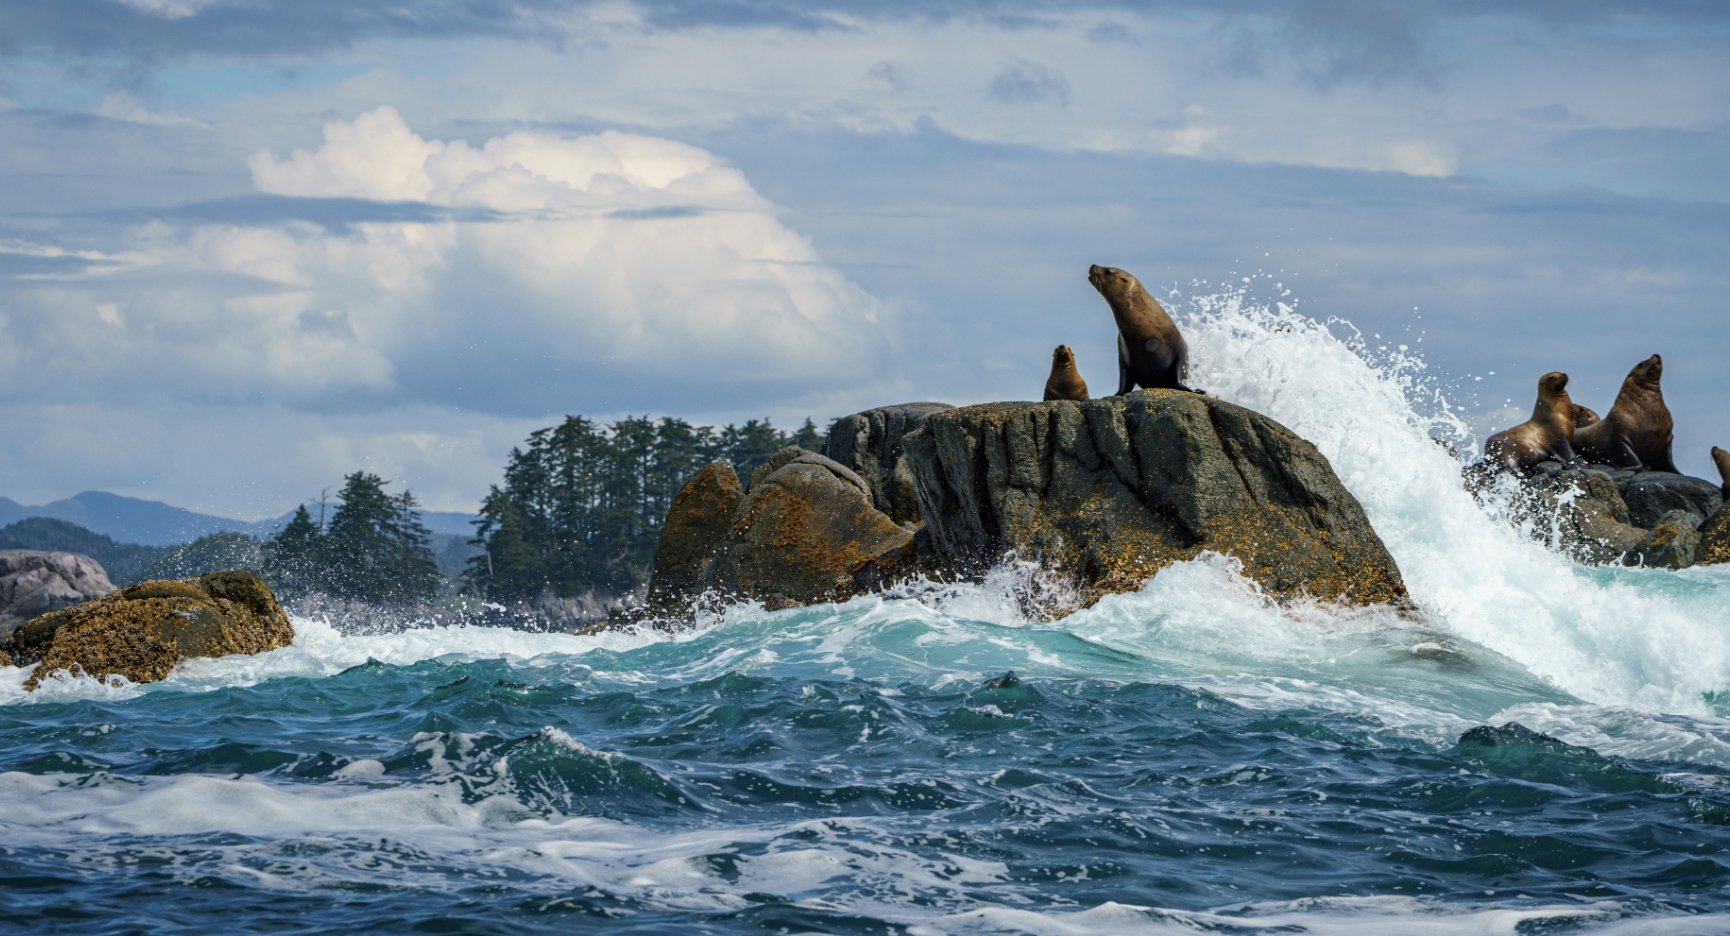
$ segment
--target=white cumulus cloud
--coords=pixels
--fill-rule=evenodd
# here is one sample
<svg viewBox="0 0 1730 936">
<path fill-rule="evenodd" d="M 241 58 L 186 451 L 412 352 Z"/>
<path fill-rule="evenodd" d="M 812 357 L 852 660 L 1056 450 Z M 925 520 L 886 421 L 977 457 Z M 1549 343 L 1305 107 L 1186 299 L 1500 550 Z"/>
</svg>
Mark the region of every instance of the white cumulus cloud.
<svg viewBox="0 0 1730 936">
<path fill-rule="evenodd" d="M 422 138 L 389 106 L 354 118 L 328 124 L 320 147 L 283 156 L 261 151 L 248 160 L 257 190 L 270 195 L 325 199 L 352 222 L 267 219 L 245 224 L 149 225 L 133 231 L 143 262 L 127 271 L 54 278 L 24 292 L 9 331 L 41 349 L 40 374 L 17 375 L 16 388 L 47 376 L 95 389 L 111 371 L 155 371 L 143 391 L 199 400 L 261 398 L 326 408 L 352 398 L 459 401 L 467 408 L 510 410 L 585 408 L 581 394 L 641 387 L 747 397 L 765 387 L 815 394 L 868 374 L 885 343 L 879 304 L 822 259 L 809 240 L 786 227 L 741 172 L 701 149 L 668 139 L 613 132 L 578 138 L 519 132 L 477 144 Z M 623 391 L 614 404 L 639 405 Z"/>
</svg>

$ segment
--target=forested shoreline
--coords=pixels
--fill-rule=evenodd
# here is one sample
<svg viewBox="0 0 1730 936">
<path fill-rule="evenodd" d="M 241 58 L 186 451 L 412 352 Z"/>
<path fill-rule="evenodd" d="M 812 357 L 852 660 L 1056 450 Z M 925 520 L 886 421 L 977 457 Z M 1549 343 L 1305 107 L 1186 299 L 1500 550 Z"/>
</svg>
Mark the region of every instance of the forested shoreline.
<svg viewBox="0 0 1730 936">
<path fill-rule="evenodd" d="M 638 592 L 645 585 L 662 524 L 673 497 L 692 474 L 711 461 L 729 459 L 743 478 L 788 444 L 820 451 L 827 435 L 809 418 L 792 433 L 775 428 L 767 418 L 717 428 L 670 417 L 627 417 L 608 424 L 575 415 L 532 433 L 508 454 L 501 481 L 484 495 L 472 538 L 433 537 L 418 517 L 418 502 L 410 489 L 391 494 L 388 481 L 366 471 L 349 474 L 331 502 L 300 504 L 284 528 L 266 539 L 238 532 L 213 533 L 179 546 L 124 545 L 63 520 L 33 517 L 0 530 L 0 548 L 45 549 L 89 554 L 104 564 L 116 586 L 154 579 L 181 579 L 227 568 L 259 571 L 284 600 L 324 597 L 391 606 L 412 606 L 467 595 L 520 611 L 582 596 L 602 604 Z"/>
</svg>

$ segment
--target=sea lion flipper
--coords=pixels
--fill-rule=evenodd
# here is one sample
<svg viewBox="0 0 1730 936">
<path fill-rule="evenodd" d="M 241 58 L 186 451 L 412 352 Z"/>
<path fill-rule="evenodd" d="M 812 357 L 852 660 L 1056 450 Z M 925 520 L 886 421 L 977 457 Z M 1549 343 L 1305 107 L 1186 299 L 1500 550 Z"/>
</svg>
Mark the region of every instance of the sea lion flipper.
<svg viewBox="0 0 1730 936">
<path fill-rule="evenodd" d="M 1129 350 L 1127 342 L 1120 331 L 1117 339 L 1120 376 L 1119 387 L 1115 395 L 1125 395 L 1134 389 Z"/>
<path fill-rule="evenodd" d="M 1625 438 L 1617 438 L 1612 445 L 1612 465 L 1619 469 L 1639 471 L 1648 470 Z"/>
<path fill-rule="evenodd" d="M 1673 439 L 1667 443 L 1661 458 L 1657 463 L 1656 470 L 1679 474 L 1681 473 L 1674 463 L 1673 456 Z"/>
</svg>

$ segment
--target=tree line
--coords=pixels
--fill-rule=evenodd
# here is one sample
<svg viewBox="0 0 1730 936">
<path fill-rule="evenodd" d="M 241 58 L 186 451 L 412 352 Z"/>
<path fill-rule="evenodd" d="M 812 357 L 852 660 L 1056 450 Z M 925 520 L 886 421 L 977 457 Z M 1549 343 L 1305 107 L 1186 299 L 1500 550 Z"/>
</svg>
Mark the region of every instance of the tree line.
<svg viewBox="0 0 1730 936">
<path fill-rule="evenodd" d="M 508 456 L 502 485 L 493 485 L 483 501 L 473 544 L 482 550 L 469 561 L 465 586 L 494 601 L 515 603 L 548 597 L 568 598 L 591 592 L 623 596 L 646 582 L 662 523 L 678 489 L 703 465 L 726 457 L 743 478 L 788 444 L 820 451 L 826 437 L 809 418 L 792 434 L 774 428 L 768 419 L 747 421 L 743 426 L 696 426 L 677 418 L 630 417 L 603 426 L 583 416 L 567 416 L 561 424 L 535 431 Z"/>
</svg>

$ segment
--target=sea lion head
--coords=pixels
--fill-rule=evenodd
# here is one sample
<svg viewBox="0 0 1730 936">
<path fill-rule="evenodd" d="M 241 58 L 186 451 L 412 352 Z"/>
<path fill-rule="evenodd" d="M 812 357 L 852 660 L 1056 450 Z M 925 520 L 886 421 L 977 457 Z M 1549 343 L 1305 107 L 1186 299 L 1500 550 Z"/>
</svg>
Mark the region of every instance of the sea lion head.
<svg viewBox="0 0 1730 936">
<path fill-rule="evenodd" d="M 1634 366 L 1629 375 L 1629 379 L 1641 387 L 1651 391 L 1659 391 L 1663 367 L 1661 356 L 1654 354 L 1647 359 Z"/>
<path fill-rule="evenodd" d="M 1074 356 L 1072 350 L 1066 345 L 1060 345 L 1055 348 L 1053 355 L 1053 360 L 1054 366 L 1065 367 L 1070 367 L 1074 365 Z"/>
<path fill-rule="evenodd" d="M 1090 267 L 1088 278 L 1090 283 L 1113 305 L 1128 298 L 1141 288 L 1139 281 L 1132 275 L 1118 268 L 1104 267 L 1096 264 Z"/>
<path fill-rule="evenodd" d="M 1572 406 L 1565 389 L 1569 381 L 1568 374 L 1560 372 L 1550 372 L 1539 379 L 1539 388 L 1540 398 L 1546 400 L 1558 400 L 1570 402 L 1569 416 L 1573 417 Z"/>
<path fill-rule="evenodd" d="M 1715 446 L 1711 450 L 1712 457 L 1721 474 L 1726 485 L 1730 487 L 1730 452 Z"/>
</svg>

